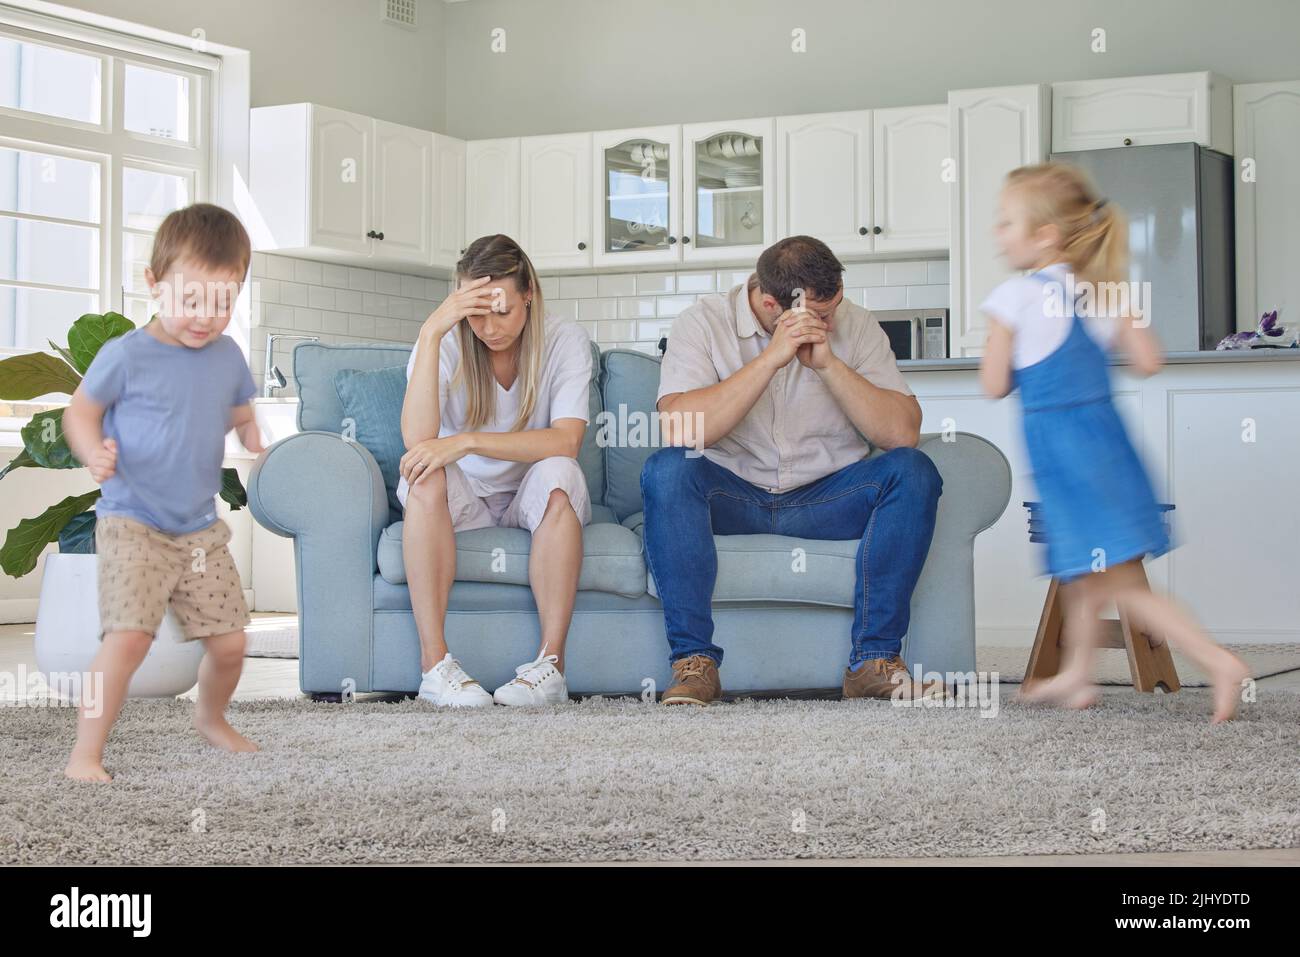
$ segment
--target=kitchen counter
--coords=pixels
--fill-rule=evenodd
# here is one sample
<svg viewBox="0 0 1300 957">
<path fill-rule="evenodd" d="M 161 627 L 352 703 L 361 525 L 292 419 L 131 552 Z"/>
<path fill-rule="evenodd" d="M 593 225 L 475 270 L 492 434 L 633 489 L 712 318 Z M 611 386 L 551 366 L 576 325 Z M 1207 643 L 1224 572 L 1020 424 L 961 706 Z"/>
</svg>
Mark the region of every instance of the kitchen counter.
<svg viewBox="0 0 1300 957">
<path fill-rule="evenodd" d="M 1266 349 L 1181 352 L 1168 353 L 1164 356 L 1166 365 L 1176 365 L 1200 363 L 1245 363 L 1263 361 L 1300 359 L 1300 348 Z M 951 371 L 972 370 L 979 368 L 980 359 L 976 356 L 944 359 L 899 360 L 898 367 L 905 372 Z M 1110 364 L 1120 366 L 1128 364 L 1122 357 L 1112 357 Z"/>
</svg>

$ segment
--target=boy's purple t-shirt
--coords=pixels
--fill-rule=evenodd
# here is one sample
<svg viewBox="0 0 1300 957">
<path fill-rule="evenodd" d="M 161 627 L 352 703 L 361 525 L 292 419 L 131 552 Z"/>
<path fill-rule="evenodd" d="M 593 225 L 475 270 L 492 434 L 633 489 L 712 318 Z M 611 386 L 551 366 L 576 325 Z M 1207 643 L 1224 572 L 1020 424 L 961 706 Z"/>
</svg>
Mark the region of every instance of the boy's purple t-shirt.
<svg viewBox="0 0 1300 957">
<path fill-rule="evenodd" d="M 101 486 L 103 495 L 96 505 L 97 514 L 127 516 L 168 534 L 186 534 L 211 526 L 217 519 L 214 499 L 220 490 L 225 441 L 235 407 L 246 404 L 257 393 L 247 364 L 236 342 L 223 334 L 201 349 L 165 344 L 141 327 L 107 342 L 98 352 L 81 385 L 91 399 L 104 406 L 103 435 L 117 441 L 116 474 Z"/>
</svg>

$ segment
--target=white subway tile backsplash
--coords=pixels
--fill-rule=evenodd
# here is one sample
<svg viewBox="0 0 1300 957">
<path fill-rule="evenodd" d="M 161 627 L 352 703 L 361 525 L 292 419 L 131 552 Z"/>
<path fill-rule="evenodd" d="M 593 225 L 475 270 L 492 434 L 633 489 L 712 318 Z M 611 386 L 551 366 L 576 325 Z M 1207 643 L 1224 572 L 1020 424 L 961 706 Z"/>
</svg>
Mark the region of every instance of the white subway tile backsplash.
<svg viewBox="0 0 1300 957">
<path fill-rule="evenodd" d="M 901 286 L 927 283 L 927 268 L 925 262 L 891 262 L 885 264 L 885 285 L 890 286 Z"/>
<path fill-rule="evenodd" d="M 265 253 L 257 252 L 253 252 L 251 256 L 250 269 L 250 275 L 254 278 L 260 278 L 267 276 L 267 257 Z"/>
<path fill-rule="evenodd" d="M 577 312 L 579 320 L 590 321 L 617 318 L 618 310 L 618 301 L 614 299 L 583 299 L 578 301 Z"/>
<path fill-rule="evenodd" d="M 598 323 L 593 321 L 579 321 L 579 325 L 583 327 L 591 341 L 598 342 Z"/>
<path fill-rule="evenodd" d="M 280 301 L 286 305 L 303 306 L 308 305 L 308 286 L 297 282 L 285 281 L 281 283 Z"/>
<path fill-rule="evenodd" d="M 389 297 L 388 302 L 388 313 L 391 317 L 406 320 L 410 320 L 415 318 L 411 308 L 412 304 L 411 300 L 398 297 Z"/>
<path fill-rule="evenodd" d="M 385 316 L 389 315 L 388 301 L 387 297 L 373 293 L 363 293 L 363 305 L 362 312 L 377 316 Z"/>
<path fill-rule="evenodd" d="M 280 295 L 281 285 L 280 281 L 267 278 L 255 279 L 251 290 L 251 300 L 266 303 L 280 303 Z"/>
<path fill-rule="evenodd" d="M 856 287 L 851 288 L 845 287 L 845 297 L 850 301 L 867 309 L 864 292 L 864 288 Z"/>
<path fill-rule="evenodd" d="M 886 286 L 885 263 L 856 263 L 846 265 L 843 281 L 846 287 Z"/>
<path fill-rule="evenodd" d="M 652 297 L 634 297 L 618 299 L 618 317 L 625 319 L 650 318 L 656 316 L 656 300 Z"/>
<path fill-rule="evenodd" d="M 400 278 L 400 295 L 409 299 L 422 299 L 426 297 L 426 290 L 424 277 L 402 275 Z"/>
<path fill-rule="evenodd" d="M 948 260 L 939 260 L 927 262 L 927 282 L 930 284 L 948 284 L 950 281 L 950 264 Z"/>
<path fill-rule="evenodd" d="M 295 276 L 295 260 L 277 256 L 267 255 L 266 260 L 266 273 L 269 278 L 280 280 L 293 280 Z"/>
<path fill-rule="evenodd" d="M 391 295 L 402 295 L 402 277 L 398 274 L 386 272 L 375 272 L 375 290 L 380 293 Z"/>
<path fill-rule="evenodd" d="M 323 268 L 321 263 L 303 260 L 295 260 L 294 265 L 294 278 L 297 282 L 310 285 L 321 285 L 323 278 Z"/>
<path fill-rule="evenodd" d="M 746 283 L 753 271 L 752 269 L 740 270 L 742 271 L 724 270 L 717 272 L 717 291 L 721 292 L 726 291 L 736 285 Z"/>
<path fill-rule="evenodd" d="M 449 293 L 450 284 L 449 280 L 439 279 L 428 279 L 426 282 L 426 298 L 440 302 L 446 298 Z"/>
<path fill-rule="evenodd" d="M 560 276 L 558 298 L 597 298 L 597 276 Z"/>
<path fill-rule="evenodd" d="M 874 310 L 907 308 L 907 286 L 885 286 L 883 287 L 870 287 L 864 289 L 865 307 Z"/>
<path fill-rule="evenodd" d="M 341 311 L 361 313 L 364 309 L 364 295 L 361 291 L 349 288 L 334 290 L 335 308 Z"/>
<path fill-rule="evenodd" d="M 375 337 L 384 340 L 401 341 L 402 337 L 401 321 L 391 318 L 375 317 Z"/>
<path fill-rule="evenodd" d="M 636 278 L 635 274 L 617 274 L 613 275 L 597 275 L 597 294 L 601 297 L 622 297 L 637 295 Z"/>
<path fill-rule="evenodd" d="M 265 304 L 262 310 L 262 326 L 274 329 L 294 329 L 293 307 L 279 304 Z"/>
<path fill-rule="evenodd" d="M 651 341 L 657 343 L 660 338 L 668 336 L 672 325 L 672 320 L 666 321 L 651 322 L 643 321 L 637 323 L 637 329 L 636 340 L 641 341 Z"/>
<path fill-rule="evenodd" d="M 662 296 L 657 298 L 657 315 L 661 317 L 670 317 L 675 316 L 688 307 L 694 304 L 696 296 Z"/>
<path fill-rule="evenodd" d="M 907 287 L 907 308 L 947 308 L 949 304 L 949 285 L 937 285 L 913 286 Z"/>
<path fill-rule="evenodd" d="M 681 272 L 676 275 L 677 292 L 682 293 L 703 293 L 716 291 L 716 274 L 712 272 Z"/>
<path fill-rule="evenodd" d="M 366 292 L 373 292 L 375 288 L 375 274 L 373 270 L 349 267 L 348 272 L 348 284 L 349 288 Z"/>
<path fill-rule="evenodd" d="M 322 314 L 320 310 L 301 307 L 294 307 L 294 329 L 309 331 L 322 331 Z"/>
<path fill-rule="evenodd" d="M 602 345 L 621 340 L 635 339 L 636 322 L 621 320 L 606 321 L 598 322 L 599 335 L 598 340 Z"/>
<path fill-rule="evenodd" d="M 670 272 L 637 274 L 635 278 L 635 292 L 639 295 L 648 295 L 669 294 L 676 291 L 675 275 Z"/>
<path fill-rule="evenodd" d="M 322 280 L 324 285 L 336 288 L 347 288 L 349 284 L 349 272 L 348 267 L 332 264 L 324 264 L 322 268 Z"/>
<path fill-rule="evenodd" d="M 347 336 L 349 332 L 349 319 L 346 314 L 335 312 L 323 312 L 322 317 L 322 328 L 325 333 L 332 335 Z"/>
<path fill-rule="evenodd" d="M 375 317 L 360 315 L 350 315 L 348 319 L 349 323 L 348 328 L 349 335 L 356 338 L 369 339 L 375 337 Z"/>
<path fill-rule="evenodd" d="M 544 298 L 549 298 L 558 297 L 559 293 L 559 281 L 558 277 L 540 277 L 539 282 L 542 294 Z"/>
<path fill-rule="evenodd" d="M 552 299 L 546 301 L 546 308 L 548 315 L 560 320 L 576 320 L 579 300 L 565 299 Z"/>
<path fill-rule="evenodd" d="M 313 308 L 322 309 L 335 309 L 335 290 L 328 287 L 308 286 L 308 305 Z"/>
</svg>

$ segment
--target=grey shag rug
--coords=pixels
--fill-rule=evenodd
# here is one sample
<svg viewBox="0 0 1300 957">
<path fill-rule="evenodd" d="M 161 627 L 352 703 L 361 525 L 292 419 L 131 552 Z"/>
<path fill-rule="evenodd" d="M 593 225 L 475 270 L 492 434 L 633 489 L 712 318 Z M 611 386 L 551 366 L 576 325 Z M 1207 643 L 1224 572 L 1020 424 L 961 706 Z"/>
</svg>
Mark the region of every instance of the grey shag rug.
<svg viewBox="0 0 1300 957">
<path fill-rule="evenodd" d="M 301 699 L 236 703 L 231 722 L 265 748 L 255 755 L 227 755 L 203 746 L 190 727 L 191 705 L 184 701 L 130 701 L 111 739 L 106 764 L 117 779 L 110 786 L 69 782 L 60 775 L 75 731 L 75 712 L 66 708 L 0 707 L 0 863 L 58 864 L 642 861 L 967 856 L 1270 848 L 1300 845 L 1300 694 L 1266 691 L 1234 723 L 1210 727 L 1206 693 L 1149 696 L 1109 692 L 1096 709 L 1075 714 L 1016 704 L 1004 685 L 995 718 L 974 709 L 898 709 L 885 702 L 746 700 L 702 710 L 643 704 L 635 699 L 591 699 L 548 712 L 495 709 L 473 713 L 441 712 L 420 701 L 316 704 Z"/>
</svg>

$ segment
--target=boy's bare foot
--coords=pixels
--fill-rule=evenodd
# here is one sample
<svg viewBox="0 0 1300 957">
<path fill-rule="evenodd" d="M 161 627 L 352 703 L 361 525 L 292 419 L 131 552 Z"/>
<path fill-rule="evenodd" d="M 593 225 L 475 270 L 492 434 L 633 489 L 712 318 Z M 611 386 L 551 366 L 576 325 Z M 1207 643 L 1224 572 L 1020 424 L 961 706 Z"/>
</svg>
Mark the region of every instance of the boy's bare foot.
<svg viewBox="0 0 1300 957">
<path fill-rule="evenodd" d="M 1098 701 L 1099 689 L 1086 678 L 1079 678 L 1066 674 L 1059 674 L 1047 679 L 1032 681 L 1022 684 L 1017 697 L 1019 701 L 1027 703 L 1044 703 L 1075 710 L 1082 710 L 1090 707 Z"/>
<path fill-rule="evenodd" d="M 74 780 L 108 783 L 112 781 L 112 777 L 104 768 L 101 760 L 73 755 L 69 760 L 64 772 L 65 776 Z"/>
<path fill-rule="evenodd" d="M 1214 708 L 1211 723 L 1215 724 L 1234 719 L 1241 699 L 1242 683 L 1251 676 L 1251 670 L 1239 657 L 1223 648 L 1221 659 L 1209 672 L 1212 681 Z"/>
<path fill-rule="evenodd" d="M 257 745 L 234 730 L 222 716 L 216 719 L 202 719 L 196 718 L 194 722 L 195 727 L 204 738 L 215 747 L 232 752 L 254 752 L 259 750 Z"/>
</svg>

